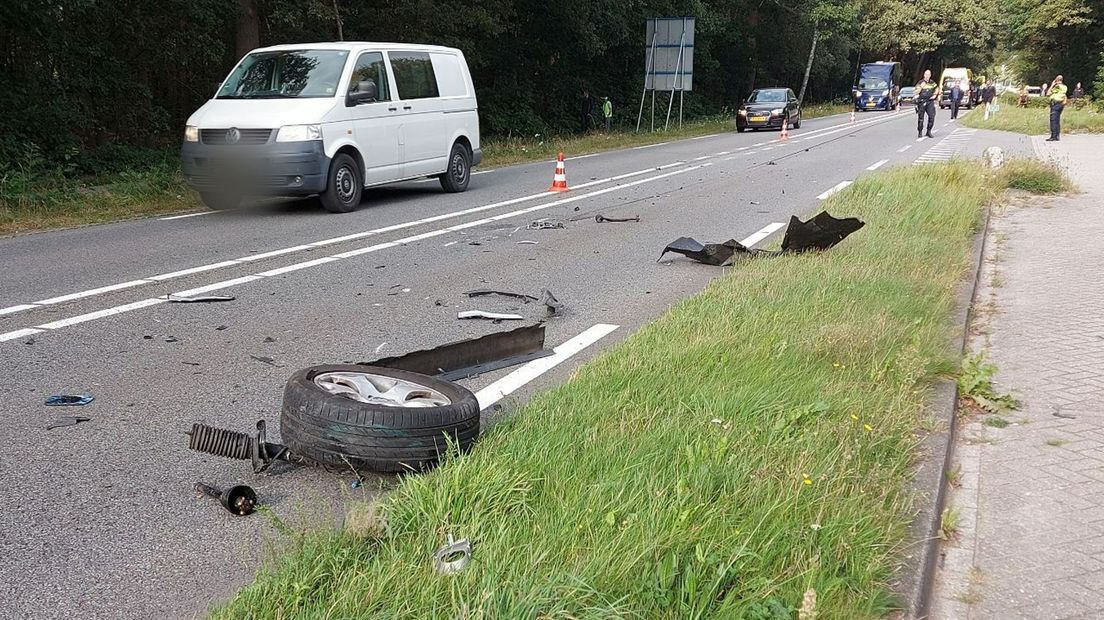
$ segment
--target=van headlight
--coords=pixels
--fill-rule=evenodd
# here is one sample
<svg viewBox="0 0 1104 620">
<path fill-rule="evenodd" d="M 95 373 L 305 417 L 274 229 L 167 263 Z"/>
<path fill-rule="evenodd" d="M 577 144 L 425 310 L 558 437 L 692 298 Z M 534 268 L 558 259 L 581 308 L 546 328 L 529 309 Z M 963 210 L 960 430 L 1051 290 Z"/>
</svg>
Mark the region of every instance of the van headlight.
<svg viewBox="0 0 1104 620">
<path fill-rule="evenodd" d="M 782 115 L 783 111 L 782 109 L 773 109 L 770 113 L 774 116 L 778 116 Z"/>
<path fill-rule="evenodd" d="M 889 90 L 887 89 L 885 90 L 883 90 L 882 95 L 884 97 L 889 95 Z"/>
<path fill-rule="evenodd" d="M 184 134 L 184 142 L 199 142 L 199 130 L 197 126 L 186 126 Z"/>
<path fill-rule="evenodd" d="M 277 135 L 276 142 L 296 142 L 322 140 L 322 135 L 320 125 L 293 125 L 281 127 Z"/>
<path fill-rule="evenodd" d="M 747 110 L 745 109 L 739 109 L 738 111 L 738 115 L 741 116 L 746 116 L 747 114 Z"/>
</svg>

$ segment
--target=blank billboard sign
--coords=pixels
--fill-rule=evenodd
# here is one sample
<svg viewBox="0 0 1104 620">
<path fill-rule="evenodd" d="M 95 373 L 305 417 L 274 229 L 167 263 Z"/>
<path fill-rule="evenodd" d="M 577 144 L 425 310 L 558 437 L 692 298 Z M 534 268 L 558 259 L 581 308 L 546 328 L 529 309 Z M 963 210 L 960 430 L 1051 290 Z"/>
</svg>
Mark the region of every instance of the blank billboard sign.
<svg viewBox="0 0 1104 620">
<path fill-rule="evenodd" d="M 646 54 L 645 63 L 646 71 L 645 90 L 677 90 L 692 91 L 695 23 L 695 17 L 677 17 L 675 18 L 648 18 L 646 24 L 645 50 Z"/>
</svg>

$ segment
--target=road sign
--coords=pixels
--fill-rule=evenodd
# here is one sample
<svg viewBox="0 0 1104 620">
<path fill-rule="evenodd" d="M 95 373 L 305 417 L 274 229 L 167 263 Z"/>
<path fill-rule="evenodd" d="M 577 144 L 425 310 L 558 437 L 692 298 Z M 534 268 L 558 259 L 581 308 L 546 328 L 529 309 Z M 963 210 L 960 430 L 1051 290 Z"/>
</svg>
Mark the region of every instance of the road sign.
<svg viewBox="0 0 1104 620">
<path fill-rule="evenodd" d="M 692 91 L 695 23 L 695 17 L 679 17 L 677 18 L 649 18 L 646 23 L 645 90 Z"/>
</svg>

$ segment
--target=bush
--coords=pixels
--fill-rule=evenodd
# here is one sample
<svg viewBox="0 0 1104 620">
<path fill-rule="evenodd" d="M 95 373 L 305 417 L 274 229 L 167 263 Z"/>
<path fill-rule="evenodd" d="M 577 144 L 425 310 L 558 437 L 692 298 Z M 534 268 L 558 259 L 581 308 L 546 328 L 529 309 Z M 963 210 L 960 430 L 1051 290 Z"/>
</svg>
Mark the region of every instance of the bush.
<svg viewBox="0 0 1104 620">
<path fill-rule="evenodd" d="M 1027 191 L 1038 194 L 1055 194 L 1071 189 L 1071 185 L 1064 173 L 1053 164 L 1045 164 L 1037 161 L 1019 160 L 1012 160 L 1007 163 L 1002 170 L 1006 187 Z"/>
</svg>

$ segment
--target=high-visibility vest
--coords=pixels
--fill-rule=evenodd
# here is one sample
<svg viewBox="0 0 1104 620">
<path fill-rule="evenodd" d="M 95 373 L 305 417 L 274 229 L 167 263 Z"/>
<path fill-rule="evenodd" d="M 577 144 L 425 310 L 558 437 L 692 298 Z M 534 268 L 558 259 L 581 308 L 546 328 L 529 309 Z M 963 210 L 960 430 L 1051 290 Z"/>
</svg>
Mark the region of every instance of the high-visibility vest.
<svg viewBox="0 0 1104 620">
<path fill-rule="evenodd" d="M 1066 100 L 1067 90 L 1067 86 L 1064 84 L 1056 84 L 1051 87 L 1050 96 L 1051 101 L 1056 102 L 1063 102 Z"/>
<path fill-rule="evenodd" d="M 608 118 L 612 116 L 612 102 L 607 99 L 603 104 L 602 110 L 603 110 L 604 117 Z"/>
</svg>

